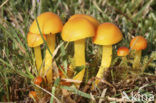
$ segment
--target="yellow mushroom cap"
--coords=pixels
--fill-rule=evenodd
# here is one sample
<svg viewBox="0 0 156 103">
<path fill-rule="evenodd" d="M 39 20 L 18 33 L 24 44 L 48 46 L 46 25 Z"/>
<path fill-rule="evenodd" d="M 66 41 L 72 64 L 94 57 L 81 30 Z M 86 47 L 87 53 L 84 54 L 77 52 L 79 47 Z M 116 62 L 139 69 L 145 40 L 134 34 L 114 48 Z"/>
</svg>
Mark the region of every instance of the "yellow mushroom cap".
<svg viewBox="0 0 156 103">
<path fill-rule="evenodd" d="M 92 23 L 94 23 L 92 24 L 96 27 L 98 27 L 99 23 L 100 24 L 96 19 L 91 16 L 83 14 L 76 14 L 72 16 L 68 19 L 71 20 L 72 20 L 78 17 L 82 17 L 88 20 Z"/>
<path fill-rule="evenodd" d="M 95 36 L 94 37 L 93 41 L 95 44 L 104 45 L 112 45 L 117 43 L 122 40 L 123 37 L 121 32 L 117 26 L 111 23 L 104 23 L 99 25 Z"/>
<path fill-rule="evenodd" d="M 55 14 L 51 12 L 46 12 L 44 13 L 43 13 L 37 17 L 38 22 L 40 27 L 41 32 L 46 35 L 47 34 L 51 34 L 49 33 L 54 34 L 60 32 L 61 32 L 63 25 L 61 19 Z M 37 23 L 35 19 L 34 21 L 30 27 L 29 31 L 32 33 L 39 34 L 40 34 L 39 29 L 37 25 Z"/>
<path fill-rule="evenodd" d="M 76 18 L 67 22 L 64 26 L 62 30 L 62 34 L 61 35 L 63 40 L 66 41 L 74 41 L 82 39 L 89 37 L 91 37 L 95 35 L 95 28 L 91 22 L 84 18 L 83 18 L 79 17 L 81 18 Z"/>
<path fill-rule="evenodd" d="M 29 32 L 27 35 L 27 42 L 29 47 L 36 47 L 42 44 L 43 44 L 43 40 L 40 34 L 36 34 Z M 43 35 L 44 39 L 46 39 L 45 35 Z"/>
<path fill-rule="evenodd" d="M 130 43 L 130 46 L 132 50 L 142 50 L 146 48 L 147 46 L 147 41 L 144 37 L 140 36 L 137 36 L 133 38 Z"/>
</svg>

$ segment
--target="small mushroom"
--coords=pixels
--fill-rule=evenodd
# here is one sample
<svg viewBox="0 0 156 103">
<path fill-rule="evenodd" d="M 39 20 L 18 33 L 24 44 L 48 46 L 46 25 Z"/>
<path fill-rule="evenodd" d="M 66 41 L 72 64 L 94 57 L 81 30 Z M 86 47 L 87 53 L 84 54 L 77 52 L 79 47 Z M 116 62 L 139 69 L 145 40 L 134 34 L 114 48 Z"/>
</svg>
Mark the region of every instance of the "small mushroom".
<svg viewBox="0 0 156 103">
<path fill-rule="evenodd" d="M 34 80 L 34 84 L 39 85 L 42 83 L 42 77 L 40 76 L 36 77 Z"/>
<path fill-rule="evenodd" d="M 122 60 L 125 64 L 127 62 L 127 58 L 126 57 L 129 53 L 129 49 L 128 48 L 123 46 L 123 47 L 118 48 L 117 53 L 118 56 L 122 57 Z"/>
<path fill-rule="evenodd" d="M 103 49 L 102 56 L 101 65 L 99 70 L 96 76 L 96 77 L 101 79 L 102 78 L 104 74 L 110 66 L 112 57 L 112 45 L 117 43 L 122 40 L 123 37 L 121 32 L 117 26 L 111 23 L 107 23 L 109 22 L 101 24 L 100 24 L 97 29 L 96 35 L 94 37 L 93 41 L 94 43 L 99 45 L 103 45 Z M 99 80 L 96 80 L 95 83 L 96 86 L 99 82 Z"/>
<path fill-rule="evenodd" d="M 41 35 L 29 32 L 27 35 L 27 42 L 29 47 L 33 47 L 34 49 L 35 58 L 37 71 L 39 72 L 40 75 L 40 71 L 42 63 L 42 57 L 41 52 L 40 45 L 43 44 L 43 39 L 42 41 Z M 45 35 L 43 35 L 44 39 L 46 39 Z"/>
<path fill-rule="evenodd" d="M 95 28 L 92 23 L 88 20 L 84 18 L 80 17 L 76 17 L 78 18 L 75 18 L 66 22 L 63 28 L 62 33 L 61 35 L 63 40 L 69 42 L 75 41 L 74 42 L 74 56 L 75 66 L 85 66 L 85 39 L 89 37 L 93 37 L 95 33 Z M 72 79 L 82 81 L 85 71 L 85 67 Z M 76 86 L 79 87 L 79 85 Z"/>
<path fill-rule="evenodd" d="M 142 36 L 137 36 L 133 38 L 130 43 L 130 46 L 132 50 L 135 50 L 135 55 L 133 64 L 133 68 L 139 68 L 141 58 L 142 50 L 146 49 L 147 45 L 147 40 Z"/>
<path fill-rule="evenodd" d="M 52 54 L 55 48 L 55 34 L 59 32 L 61 32 L 63 25 L 61 19 L 55 14 L 51 12 L 47 12 L 43 13 L 37 17 L 37 18 L 41 32 L 46 35 L 47 41 L 46 39 L 49 50 L 47 48 L 46 50 L 45 61 L 45 65 L 44 72 L 47 72 L 46 76 L 49 83 L 53 82 L 52 81 Z M 36 20 L 32 23 L 32 24 L 29 31 L 33 33 L 40 34 L 39 28 L 38 28 Z M 50 50 L 50 52 L 48 51 Z"/>
<path fill-rule="evenodd" d="M 35 91 L 30 91 L 29 93 L 29 97 L 33 99 L 36 99 L 37 97 L 37 95 Z"/>
</svg>

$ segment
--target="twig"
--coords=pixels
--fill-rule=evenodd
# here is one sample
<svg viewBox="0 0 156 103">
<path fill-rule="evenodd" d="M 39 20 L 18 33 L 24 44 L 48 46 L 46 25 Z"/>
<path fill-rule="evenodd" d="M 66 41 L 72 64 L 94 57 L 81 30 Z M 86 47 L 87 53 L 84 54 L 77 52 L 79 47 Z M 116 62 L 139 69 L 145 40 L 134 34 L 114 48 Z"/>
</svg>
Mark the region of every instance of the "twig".
<svg viewBox="0 0 156 103">
<path fill-rule="evenodd" d="M 95 79 L 94 77 L 90 79 L 86 85 L 83 90 L 83 92 L 86 92 L 90 87 L 90 86 Z M 79 103 L 82 97 L 80 96 L 77 101 L 77 103 Z M 94 96 L 90 93 L 91 95 L 92 100 L 95 100 Z"/>
<path fill-rule="evenodd" d="M 95 101 L 94 95 L 91 93 L 90 92 L 91 100 L 94 101 Z"/>
<path fill-rule="evenodd" d="M 100 79 L 101 82 L 106 84 L 113 88 L 113 90 L 115 93 L 116 95 L 116 90 L 114 85 L 113 85 L 107 81 L 103 79 Z"/>
<path fill-rule="evenodd" d="M 98 5 L 95 0 L 93 0 L 93 3 L 96 8 L 102 13 L 103 13 L 103 12 Z"/>
<path fill-rule="evenodd" d="M 138 92 L 142 90 L 144 88 L 148 86 L 150 84 L 146 84 L 142 86 L 138 89 Z"/>
<path fill-rule="evenodd" d="M 1 9 L 9 0 L 7 0 L 3 2 L 0 6 Z"/>
<path fill-rule="evenodd" d="M 129 102 L 133 102 L 133 101 L 121 98 L 117 98 L 107 97 L 108 102 L 109 101 L 122 102 L 126 103 Z"/>
<path fill-rule="evenodd" d="M 102 103 L 103 100 L 104 102 L 105 93 L 106 95 L 107 88 L 103 89 L 100 99 L 98 103 Z"/>
<path fill-rule="evenodd" d="M 60 48 L 63 44 L 63 41 L 62 43 L 58 45 L 56 49 L 54 51 L 52 55 L 53 57 L 54 58 Z M 47 73 L 51 68 L 51 66 L 45 71 L 44 76 L 45 77 Z M 52 65 L 52 67 L 54 63 L 55 65 L 55 62 L 53 62 Z M 50 60 L 50 59 L 49 58 L 49 60 Z"/>
<path fill-rule="evenodd" d="M 60 48 L 64 43 L 63 41 L 62 43 L 58 45 L 56 49 L 54 50 L 53 55 L 53 59 L 55 57 L 57 53 Z"/>
<path fill-rule="evenodd" d="M 66 79 L 62 78 L 62 80 L 65 80 L 67 82 L 80 83 L 82 83 L 82 81 L 70 79 Z"/>
<path fill-rule="evenodd" d="M 54 97 L 55 100 L 59 103 L 61 103 L 55 96 L 45 89 L 41 87 L 40 86 L 35 84 L 35 86 L 39 88 L 48 94 Z"/>
</svg>

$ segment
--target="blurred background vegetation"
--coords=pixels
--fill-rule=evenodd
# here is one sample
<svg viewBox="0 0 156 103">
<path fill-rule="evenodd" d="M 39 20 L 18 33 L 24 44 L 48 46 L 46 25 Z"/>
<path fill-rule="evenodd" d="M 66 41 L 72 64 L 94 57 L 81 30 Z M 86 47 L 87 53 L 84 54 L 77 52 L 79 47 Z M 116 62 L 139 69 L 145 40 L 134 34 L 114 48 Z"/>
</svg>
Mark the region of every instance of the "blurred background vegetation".
<svg viewBox="0 0 156 103">
<path fill-rule="evenodd" d="M 145 37 L 148 41 L 148 45 L 147 49 L 143 51 L 143 55 L 142 64 L 146 63 L 151 57 L 153 63 L 156 63 L 156 57 L 154 57 L 156 54 L 156 1 L 154 0 L 0 0 L 0 82 L 0 101 L 8 101 L 12 100 L 16 101 L 21 100 L 21 101 L 28 96 L 28 93 L 32 88 L 31 80 L 37 75 L 35 68 L 35 63 L 33 51 L 32 49 L 28 47 L 26 38 L 30 26 L 32 22 L 39 14 L 43 12 L 50 11 L 55 13 L 59 15 L 64 23 L 68 20 L 68 18 L 74 14 L 80 13 L 90 15 L 96 18 L 100 23 L 107 22 L 111 22 L 117 25 L 121 30 L 124 36 L 123 40 L 121 42 L 114 46 L 114 54 L 113 61 L 117 59 L 116 52 L 117 48 L 121 46 L 125 46 L 129 47 L 129 45 L 131 38 L 137 35 L 141 35 Z M 86 52 L 86 59 L 89 66 L 90 72 L 89 76 L 95 76 L 97 71 L 100 64 L 101 56 L 100 51 L 98 54 L 99 46 L 92 44 L 92 39 L 87 39 Z M 58 66 L 63 65 L 62 63 L 66 62 L 66 60 L 72 58 L 73 52 L 70 48 L 72 48 L 73 44 L 69 44 L 67 50 L 65 47 L 65 43 L 63 45 L 57 54 L 55 58 L 56 62 Z M 57 37 L 57 45 L 63 42 L 59 34 Z M 155 64 L 148 68 L 152 68 L 152 74 L 155 69 Z M 43 46 L 42 48 L 44 56 L 44 51 L 45 47 Z M 112 67 L 114 63 L 113 62 Z"/>
</svg>

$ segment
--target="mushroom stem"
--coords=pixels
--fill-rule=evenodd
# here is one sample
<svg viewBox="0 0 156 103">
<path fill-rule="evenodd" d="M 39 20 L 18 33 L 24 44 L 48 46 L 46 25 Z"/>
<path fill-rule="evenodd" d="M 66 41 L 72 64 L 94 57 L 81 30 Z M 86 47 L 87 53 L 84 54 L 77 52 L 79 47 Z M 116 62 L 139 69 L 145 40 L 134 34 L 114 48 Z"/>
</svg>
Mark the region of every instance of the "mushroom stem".
<svg viewBox="0 0 156 103">
<path fill-rule="evenodd" d="M 128 61 L 126 56 L 121 57 L 122 59 L 122 60 L 120 64 L 121 65 L 127 66 L 127 61 Z"/>
<path fill-rule="evenodd" d="M 103 46 L 102 59 L 101 65 L 99 70 L 96 76 L 96 77 L 101 79 L 103 77 L 104 73 L 105 72 L 106 72 L 109 67 L 111 63 L 112 55 L 112 45 L 108 45 L 110 46 Z M 99 80 L 96 80 L 95 82 L 96 86 L 99 82 Z"/>
<path fill-rule="evenodd" d="M 122 60 L 124 63 L 127 62 L 127 58 L 128 57 L 124 56 L 123 55 Z"/>
<path fill-rule="evenodd" d="M 136 50 L 135 53 L 134 61 L 133 66 L 133 68 L 138 68 L 140 64 L 140 62 L 142 51 L 140 50 Z"/>
<path fill-rule="evenodd" d="M 74 42 L 74 54 L 75 66 L 81 66 L 85 65 L 85 39 L 80 39 L 82 40 L 78 40 Z"/>
<path fill-rule="evenodd" d="M 34 51 L 36 64 L 37 70 L 40 75 L 39 71 L 40 73 L 40 69 L 42 64 L 42 58 L 40 46 L 36 46 L 38 47 L 34 47 Z"/>
<path fill-rule="evenodd" d="M 45 68 L 44 72 L 46 72 L 46 76 L 49 84 L 50 83 L 52 82 L 52 54 L 51 56 L 50 52 L 53 53 L 55 48 L 55 35 L 53 34 L 49 34 L 51 35 L 47 35 L 47 44 L 50 51 L 49 53 L 48 49 L 46 49 L 45 62 Z"/>
<path fill-rule="evenodd" d="M 74 42 L 74 56 L 75 66 L 84 66 L 84 68 L 74 77 L 72 78 L 75 80 L 82 81 L 83 79 L 83 78 L 85 71 L 85 39 L 80 39 L 82 40 L 78 40 Z M 76 86 L 79 87 L 79 85 Z"/>
</svg>

